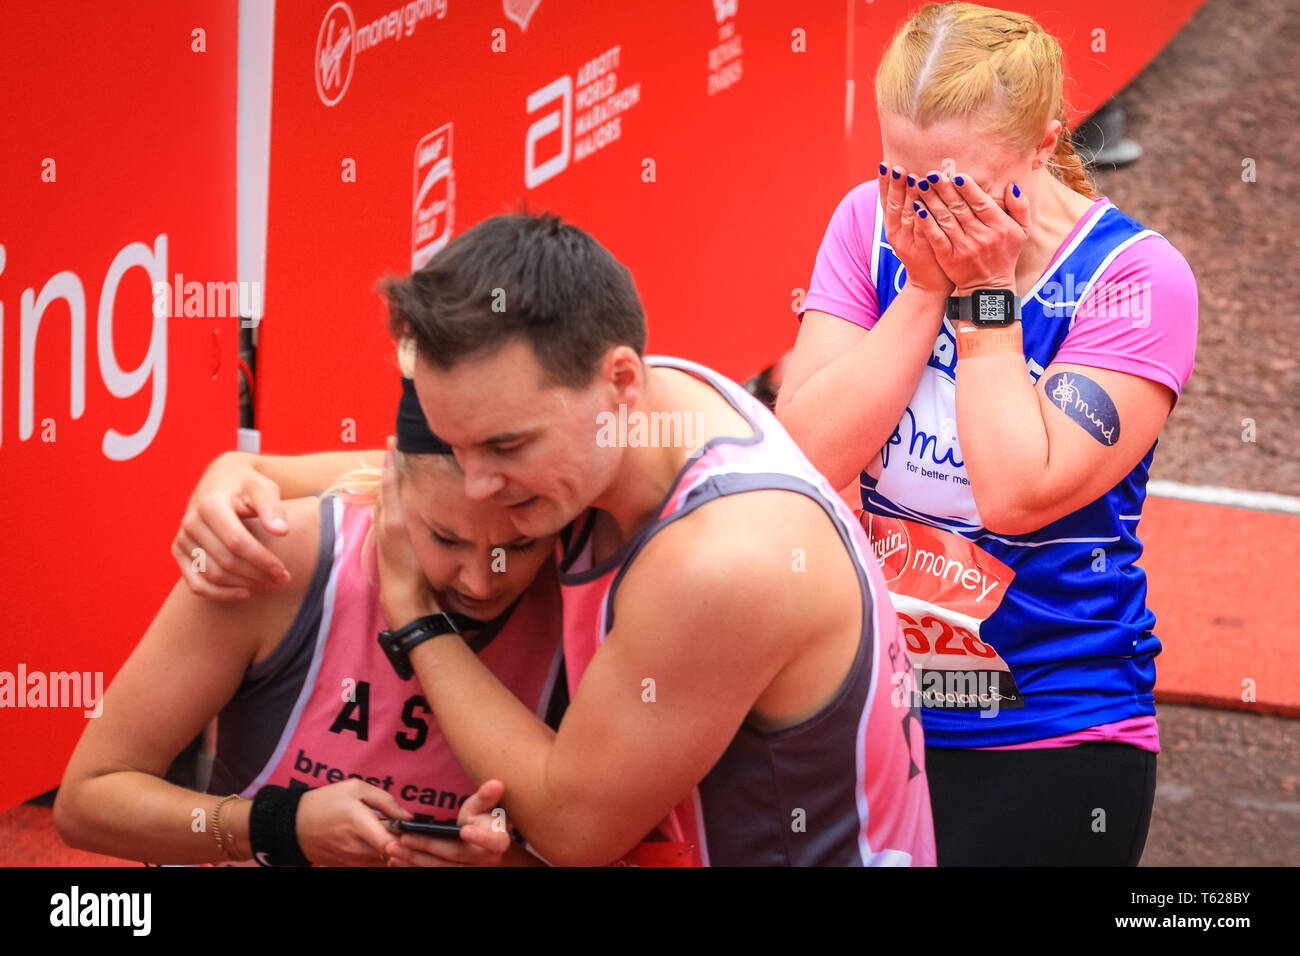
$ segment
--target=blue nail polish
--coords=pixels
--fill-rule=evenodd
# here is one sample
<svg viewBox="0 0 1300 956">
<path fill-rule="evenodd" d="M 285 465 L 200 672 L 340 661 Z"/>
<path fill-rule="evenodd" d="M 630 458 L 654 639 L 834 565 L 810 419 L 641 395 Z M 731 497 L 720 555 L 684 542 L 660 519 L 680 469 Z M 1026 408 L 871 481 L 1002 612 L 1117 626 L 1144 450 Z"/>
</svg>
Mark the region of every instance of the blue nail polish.
<svg viewBox="0 0 1300 956">
<path fill-rule="evenodd" d="M 929 182 L 925 179 L 921 179 L 918 184 L 919 190 L 923 192 L 928 191 L 929 187 Z"/>
<path fill-rule="evenodd" d="M 964 179 L 961 175 L 957 175 L 954 179 L 955 185 L 960 187 L 964 185 Z"/>
<path fill-rule="evenodd" d="M 1021 192 L 1017 184 L 1013 183 L 1012 186 L 1013 196 L 1019 199 Z"/>
<path fill-rule="evenodd" d="M 938 174 L 934 173 L 930 173 L 927 178 L 932 183 L 938 183 L 940 178 Z"/>
<path fill-rule="evenodd" d="M 919 203 L 914 201 L 913 203 L 914 211 L 919 211 L 921 207 Z"/>
<path fill-rule="evenodd" d="M 892 172 L 892 177 L 896 180 L 900 178 L 901 174 L 896 170 Z"/>
<path fill-rule="evenodd" d="M 907 177 L 907 183 L 909 187 L 914 186 L 916 182 L 913 176 L 909 174 Z"/>
<path fill-rule="evenodd" d="M 885 175 L 888 171 L 887 167 L 883 163 L 879 163 L 879 172 L 881 176 Z"/>
<path fill-rule="evenodd" d="M 923 219 L 927 218 L 928 212 L 924 209 L 919 210 L 919 217 Z"/>
</svg>

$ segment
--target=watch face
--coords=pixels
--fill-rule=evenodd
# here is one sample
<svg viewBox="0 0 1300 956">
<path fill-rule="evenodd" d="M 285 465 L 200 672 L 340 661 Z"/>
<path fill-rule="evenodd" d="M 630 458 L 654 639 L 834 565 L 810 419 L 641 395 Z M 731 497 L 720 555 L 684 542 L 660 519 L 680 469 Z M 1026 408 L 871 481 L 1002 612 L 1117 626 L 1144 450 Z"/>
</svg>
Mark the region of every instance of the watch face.
<svg viewBox="0 0 1300 956">
<path fill-rule="evenodd" d="M 1003 322 L 1007 317 L 1007 304 L 1004 298 L 1000 295 L 989 293 L 977 293 L 977 309 L 976 316 L 980 322 Z"/>
<path fill-rule="evenodd" d="M 1014 293 L 1008 290 L 975 290 L 972 296 L 972 320 L 979 324 L 1010 324 L 1014 319 Z"/>
</svg>

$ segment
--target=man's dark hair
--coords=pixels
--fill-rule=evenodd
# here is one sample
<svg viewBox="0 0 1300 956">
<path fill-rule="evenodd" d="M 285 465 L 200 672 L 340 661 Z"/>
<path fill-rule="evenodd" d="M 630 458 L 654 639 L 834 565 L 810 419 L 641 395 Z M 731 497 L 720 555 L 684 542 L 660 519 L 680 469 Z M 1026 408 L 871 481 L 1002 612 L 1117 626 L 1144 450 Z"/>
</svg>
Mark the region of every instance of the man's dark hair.
<svg viewBox="0 0 1300 956">
<path fill-rule="evenodd" d="M 484 220 L 450 242 L 417 271 L 404 278 L 387 278 L 380 286 L 389 306 L 389 330 L 396 339 L 410 334 L 423 358 L 445 371 L 469 357 L 492 353 L 516 338 L 530 343 L 548 384 L 580 389 L 590 384 L 598 370 L 600 360 L 611 347 L 625 344 L 644 356 L 646 333 L 644 313 L 629 271 L 587 233 L 552 214 L 511 213 Z"/>
</svg>

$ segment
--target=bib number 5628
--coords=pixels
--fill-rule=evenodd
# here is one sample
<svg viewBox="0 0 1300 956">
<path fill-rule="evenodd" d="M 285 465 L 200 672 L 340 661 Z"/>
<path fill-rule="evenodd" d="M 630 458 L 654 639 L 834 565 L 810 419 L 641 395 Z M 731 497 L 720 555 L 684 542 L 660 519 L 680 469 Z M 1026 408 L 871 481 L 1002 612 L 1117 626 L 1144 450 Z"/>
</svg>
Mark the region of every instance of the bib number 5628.
<svg viewBox="0 0 1300 956">
<path fill-rule="evenodd" d="M 930 615 L 922 615 L 919 622 L 906 613 L 898 612 L 899 617 L 908 648 L 913 654 L 964 655 L 968 654 L 985 658 L 996 657 L 996 651 L 967 629 L 959 625 L 954 626 L 940 618 Z M 929 633 L 926 628 L 939 628 L 938 634 Z"/>
</svg>

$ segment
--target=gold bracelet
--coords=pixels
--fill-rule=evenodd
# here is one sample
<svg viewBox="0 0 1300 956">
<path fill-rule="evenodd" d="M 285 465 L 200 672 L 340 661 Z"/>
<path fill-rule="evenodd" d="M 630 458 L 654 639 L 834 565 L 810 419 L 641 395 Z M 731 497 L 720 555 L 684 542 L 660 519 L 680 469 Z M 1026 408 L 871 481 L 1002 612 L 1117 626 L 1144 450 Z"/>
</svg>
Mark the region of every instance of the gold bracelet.
<svg viewBox="0 0 1300 956">
<path fill-rule="evenodd" d="M 1017 321 L 1008 326 L 996 327 L 982 327 L 962 322 L 956 325 L 956 343 L 958 359 L 1005 354 L 1015 355 L 1023 359 L 1024 355 L 1021 323 Z"/>
<path fill-rule="evenodd" d="M 233 839 L 231 835 L 223 836 L 220 826 L 220 813 L 223 806 L 229 801 L 239 799 L 239 794 L 230 794 L 219 801 L 212 815 L 214 836 L 217 844 L 226 859 L 234 861 L 233 848 Z"/>
</svg>

